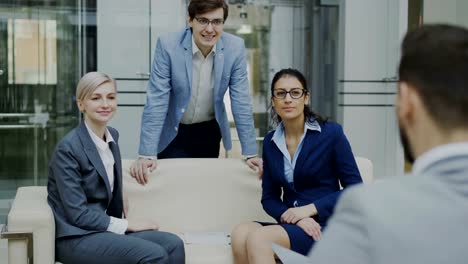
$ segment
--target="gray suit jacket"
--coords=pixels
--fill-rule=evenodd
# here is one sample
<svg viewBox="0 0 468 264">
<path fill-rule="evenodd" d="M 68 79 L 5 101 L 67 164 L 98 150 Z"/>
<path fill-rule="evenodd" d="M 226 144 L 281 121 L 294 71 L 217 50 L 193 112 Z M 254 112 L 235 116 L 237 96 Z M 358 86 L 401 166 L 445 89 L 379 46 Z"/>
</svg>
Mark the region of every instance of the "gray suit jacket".
<svg viewBox="0 0 468 264">
<path fill-rule="evenodd" d="M 49 163 L 48 187 L 48 202 L 54 212 L 57 238 L 76 235 L 82 235 L 102 231 L 106 231 L 110 221 L 110 216 L 121 218 L 123 209 L 122 194 L 122 173 L 120 152 L 117 144 L 111 143 L 111 150 L 115 158 L 114 173 L 114 189 L 112 193 L 105 169 L 97 149 L 88 132 L 83 121 L 79 126 L 71 131 L 58 143 Z M 118 142 L 118 131 L 108 126 L 110 132 L 116 143 Z"/>
<path fill-rule="evenodd" d="M 351 188 L 344 193 L 336 208 L 334 216 L 330 219 L 328 227 L 324 232 L 322 240 L 316 244 L 310 253 L 311 263 L 343 264 L 347 263 L 364 264 L 425 263 L 423 264 L 458 263 L 468 263 L 468 154 L 450 157 L 431 164 L 419 175 L 410 175 L 378 181 L 370 186 L 362 186 Z"/>
</svg>

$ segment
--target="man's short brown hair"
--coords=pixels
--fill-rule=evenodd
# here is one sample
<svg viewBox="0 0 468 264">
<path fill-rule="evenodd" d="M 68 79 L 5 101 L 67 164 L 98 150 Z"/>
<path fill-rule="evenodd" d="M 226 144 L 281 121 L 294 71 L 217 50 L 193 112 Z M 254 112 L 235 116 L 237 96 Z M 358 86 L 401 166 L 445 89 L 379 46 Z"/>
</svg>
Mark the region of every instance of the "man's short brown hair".
<svg viewBox="0 0 468 264">
<path fill-rule="evenodd" d="M 413 31 L 407 33 L 402 45 L 402 56 L 399 67 L 399 75 L 400 81 L 406 82 L 414 86 L 421 97 L 424 104 L 432 119 L 439 124 L 440 127 L 445 129 L 462 128 L 468 128 L 467 115 L 468 117 L 468 30 L 462 27 L 451 25 L 435 24 L 437 25 L 425 25 Z"/>
<path fill-rule="evenodd" d="M 191 0 L 189 5 L 188 8 L 188 12 L 190 19 L 191 20 L 192 20 L 198 15 L 213 11 L 217 9 L 222 8 L 224 13 L 223 18 L 225 22 L 228 16 L 228 6 L 224 0 Z"/>
</svg>

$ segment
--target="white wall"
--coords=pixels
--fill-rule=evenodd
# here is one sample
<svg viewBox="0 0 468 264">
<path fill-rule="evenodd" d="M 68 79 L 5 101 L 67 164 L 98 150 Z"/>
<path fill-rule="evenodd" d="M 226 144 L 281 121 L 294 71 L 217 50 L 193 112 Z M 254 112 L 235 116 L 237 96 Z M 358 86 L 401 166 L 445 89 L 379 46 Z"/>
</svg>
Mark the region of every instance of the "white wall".
<svg viewBox="0 0 468 264">
<path fill-rule="evenodd" d="M 407 20 L 407 1 L 383 0 L 341 0 L 340 5 L 340 20 L 339 69 L 338 76 L 339 86 L 338 110 L 344 129 L 353 149 L 354 154 L 371 159 L 374 164 L 374 175 L 378 178 L 403 174 L 403 154 L 400 143 L 394 104 L 397 90 L 396 76 L 397 66 L 399 59 L 399 48 L 401 39 L 406 30 Z"/>
<path fill-rule="evenodd" d="M 136 158 L 139 144 L 142 111 L 146 100 L 146 89 L 157 39 L 162 33 L 181 30 L 186 24 L 186 0 L 141 0 L 137 1 L 121 0 L 97 0 L 98 70 L 108 74 L 116 79 L 118 92 L 118 109 L 115 117 L 111 120 L 110 125 L 116 128 L 120 134 L 119 142 L 122 158 Z"/>
</svg>

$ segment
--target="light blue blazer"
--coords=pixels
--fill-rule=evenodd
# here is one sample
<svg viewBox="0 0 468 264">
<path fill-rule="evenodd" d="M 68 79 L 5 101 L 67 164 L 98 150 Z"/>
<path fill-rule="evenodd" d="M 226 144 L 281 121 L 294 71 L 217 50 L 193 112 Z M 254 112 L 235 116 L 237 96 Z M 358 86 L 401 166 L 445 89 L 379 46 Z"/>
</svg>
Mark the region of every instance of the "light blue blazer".
<svg viewBox="0 0 468 264">
<path fill-rule="evenodd" d="M 166 148 L 175 137 L 182 117 L 191 97 L 192 83 L 192 32 L 189 27 L 182 31 L 165 34 L 158 39 L 154 56 L 151 75 L 147 89 L 147 100 L 143 111 L 139 150 L 139 155 L 155 156 Z M 224 32 L 216 45 L 214 64 L 214 109 L 215 117 L 220 127 L 223 143 L 226 149 L 230 150 L 232 146 L 229 124 L 223 99 L 228 87 L 231 103 L 231 107 L 240 141 L 243 155 L 253 155 L 257 153 L 252 107 L 246 68 L 246 53 L 244 41 L 240 38 Z"/>
</svg>

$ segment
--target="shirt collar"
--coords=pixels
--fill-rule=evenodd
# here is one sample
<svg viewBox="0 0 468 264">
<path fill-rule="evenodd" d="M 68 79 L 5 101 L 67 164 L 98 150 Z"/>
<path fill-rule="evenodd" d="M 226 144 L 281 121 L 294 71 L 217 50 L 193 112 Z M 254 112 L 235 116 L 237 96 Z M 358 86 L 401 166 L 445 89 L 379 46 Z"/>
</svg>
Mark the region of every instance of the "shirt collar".
<svg viewBox="0 0 468 264">
<path fill-rule="evenodd" d="M 192 35 L 192 54 L 194 55 L 198 52 L 202 53 L 201 52 L 200 49 L 199 49 L 194 40 L 193 33 Z M 215 53 L 216 49 L 216 44 L 215 44 L 212 49 L 209 54 L 212 52 Z"/>
<path fill-rule="evenodd" d="M 412 172 L 415 174 L 420 174 L 428 167 L 432 164 L 438 161 L 451 157 L 462 155 L 468 155 L 468 142 L 462 142 L 460 143 L 452 143 L 438 146 L 424 153 L 418 158 L 416 160 L 413 166 Z"/>
<path fill-rule="evenodd" d="M 304 134 L 309 130 L 321 132 L 321 128 L 319 123 L 314 119 L 308 120 L 310 121 L 305 122 L 304 129 Z M 275 131 L 271 140 L 277 142 L 280 138 L 284 137 L 284 127 L 283 122 L 280 122 L 276 130 Z"/>
<path fill-rule="evenodd" d="M 108 145 L 110 142 L 114 142 L 114 140 L 108 129 L 106 127 L 106 141 L 105 141 L 96 135 L 88 125 L 86 122 L 87 121 L 84 121 L 89 134 L 91 138 L 97 147 L 102 150 L 105 150 L 110 146 Z"/>
</svg>

